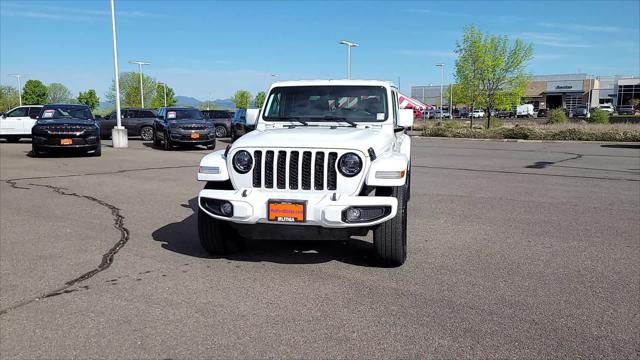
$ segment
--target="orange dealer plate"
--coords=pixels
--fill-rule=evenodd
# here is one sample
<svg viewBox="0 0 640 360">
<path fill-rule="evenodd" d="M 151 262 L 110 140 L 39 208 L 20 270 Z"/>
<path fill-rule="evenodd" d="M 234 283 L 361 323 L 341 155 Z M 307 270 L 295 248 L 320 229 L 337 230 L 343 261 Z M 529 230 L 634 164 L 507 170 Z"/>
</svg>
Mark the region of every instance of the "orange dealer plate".
<svg viewBox="0 0 640 360">
<path fill-rule="evenodd" d="M 60 139 L 60 144 L 63 145 L 72 145 L 73 142 L 72 139 Z"/>
<path fill-rule="evenodd" d="M 268 220 L 278 222 L 305 222 L 306 202 L 282 200 L 269 200 L 267 205 L 268 209 Z"/>
</svg>

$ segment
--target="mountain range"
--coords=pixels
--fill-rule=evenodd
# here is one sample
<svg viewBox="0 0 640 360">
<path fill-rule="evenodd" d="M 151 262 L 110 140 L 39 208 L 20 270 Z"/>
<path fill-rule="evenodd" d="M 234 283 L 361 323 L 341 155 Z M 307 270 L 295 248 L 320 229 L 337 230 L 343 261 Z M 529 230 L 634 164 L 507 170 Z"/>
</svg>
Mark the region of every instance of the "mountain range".
<svg viewBox="0 0 640 360">
<path fill-rule="evenodd" d="M 185 96 L 174 96 L 177 101 L 177 105 L 180 106 L 198 107 L 202 104 L 207 102 L 205 101 L 201 101 L 193 97 Z M 217 99 L 212 102 L 216 109 L 224 109 L 235 110 L 235 104 L 229 99 Z M 113 109 L 115 106 L 112 102 L 102 101 L 99 105 L 99 109 Z"/>
</svg>

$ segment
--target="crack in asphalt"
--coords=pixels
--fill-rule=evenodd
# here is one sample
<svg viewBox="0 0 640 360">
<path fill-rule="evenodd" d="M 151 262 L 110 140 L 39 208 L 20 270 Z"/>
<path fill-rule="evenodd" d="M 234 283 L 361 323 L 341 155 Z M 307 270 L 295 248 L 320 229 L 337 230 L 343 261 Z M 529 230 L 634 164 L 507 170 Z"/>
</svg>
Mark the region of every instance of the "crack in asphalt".
<svg viewBox="0 0 640 360">
<path fill-rule="evenodd" d="M 114 260 L 115 255 L 125 246 L 129 239 L 130 235 L 129 231 L 124 224 L 125 219 L 119 208 L 105 201 L 92 196 L 67 191 L 68 189 L 51 185 L 30 183 L 27 185 L 47 188 L 61 195 L 83 198 L 98 204 L 110 210 L 113 217 L 113 225 L 120 233 L 120 238 L 107 252 L 102 255 L 102 259 L 99 265 L 93 269 L 69 281 L 65 282 L 64 286 L 35 297 L 23 301 L 8 307 L 4 309 L 0 310 L 0 317 L 8 312 L 42 299 L 77 291 L 69 288 L 96 275 L 110 267 Z M 29 189 L 31 188 L 18 186 L 16 182 L 16 178 L 11 180 L 5 180 L 12 188 L 19 189 Z"/>
<path fill-rule="evenodd" d="M 0 179 L 0 181 L 4 181 L 10 185 L 14 188 L 21 189 L 28 189 L 30 188 L 20 187 L 16 185 L 16 181 L 27 180 L 32 180 L 53 179 L 58 178 L 79 177 L 86 176 L 107 175 L 118 174 L 130 172 L 144 171 L 159 170 L 174 169 L 187 168 L 192 168 L 199 167 L 196 165 L 184 165 L 182 166 L 173 166 L 159 167 L 145 168 L 125 169 L 113 171 L 103 172 L 99 172 L 76 174 L 62 175 L 29 177 L 8 179 Z"/>
</svg>

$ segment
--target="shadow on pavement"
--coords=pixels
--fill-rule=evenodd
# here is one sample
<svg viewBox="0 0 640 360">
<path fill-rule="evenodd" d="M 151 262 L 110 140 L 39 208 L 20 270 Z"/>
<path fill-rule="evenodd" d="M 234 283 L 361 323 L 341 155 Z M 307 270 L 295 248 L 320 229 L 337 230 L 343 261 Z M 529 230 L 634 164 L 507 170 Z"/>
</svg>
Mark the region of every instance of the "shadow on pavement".
<svg viewBox="0 0 640 360">
<path fill-rule="evenodd" d="M 206 146 L 196 145 L 180 145 L 178 146 L 174 146 L 171 151 L 198 151 L 207 150 Z M 142 142 L 142 144 L 146 147 L 158 150 L 161 150 L 165 151 L 163 147 L 155 147 L 152 141 L 149 142 Z"/>
<path fill-rule="evenodd" d="M 640 149 L 640 144 L 604 144 L 599 146 L 606 148 L 611 148 L 630 149 Z"/>
<path fill-rule="evenodd" d="M 202 258 L 215 258 L 246 262 L 270 262 L 282 264 L 310 264 L 323 263 L 331 261 L 337 261 L 357 266 L 378 267 L 374 257 L 373 245 L 369 242 L 353 238 L 342 241 L 278 240 L 245 240 L 243 250 L 236 254 L 217 257 L 210 255 L 200 246 L 197 229 L 197 198 L 191 198 L 188 203 L 180 205 L 190 209 L 194 212 L 182 221 L 166 225 L 154 231 L 151 235 L 155 241 L 161 242 L 164 249 L 185 255 Z"/>
</svg>

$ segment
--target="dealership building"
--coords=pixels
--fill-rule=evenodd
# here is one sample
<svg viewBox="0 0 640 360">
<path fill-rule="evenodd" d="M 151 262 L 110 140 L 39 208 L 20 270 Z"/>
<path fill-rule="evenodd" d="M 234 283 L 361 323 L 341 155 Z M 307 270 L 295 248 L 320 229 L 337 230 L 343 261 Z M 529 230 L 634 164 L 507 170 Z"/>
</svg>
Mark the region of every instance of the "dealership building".
<svg viewBox="0 0 640 360">
<path fill-rule="evenodd" d="M 535 108 L 563 108 L 572 109 L 578 105 L 590 104 L 590 107 L 596 107 L 601 104 L 611 103 L 615 106 L 626 105 L 631 98 L 640 99 L 640 77 L 635 76 L 589 76 L 585 74 L 559 74 L 557 75 L 542 75 L 532 76 L 525 92 L 522 103 L 533 104 Z M 412 86 L 411 91 L 411 97 L 431 105 L 440 105 L 440 85 L 431 85 L 429 86 Z M 448 86 L 443 86 L 443 93 L 444 103 L 449 104 L 449 97 Z M 454 98 L 453 104 L 457 104 Z"/>
</svg>

